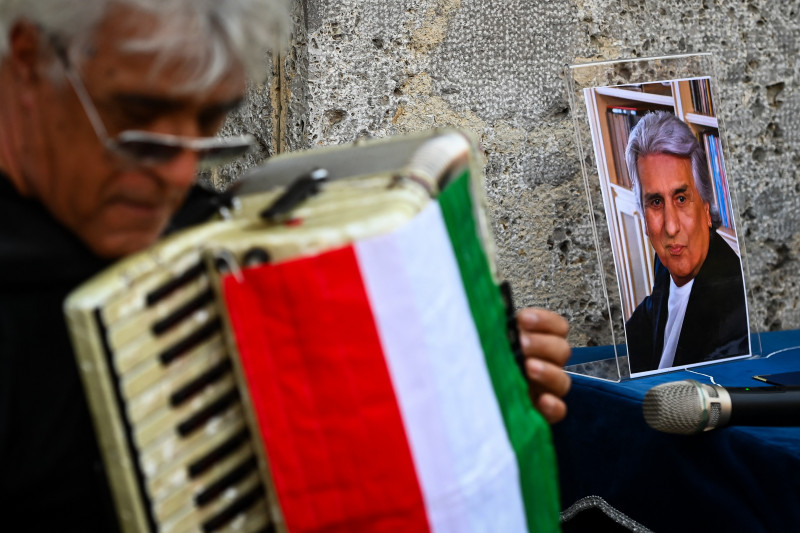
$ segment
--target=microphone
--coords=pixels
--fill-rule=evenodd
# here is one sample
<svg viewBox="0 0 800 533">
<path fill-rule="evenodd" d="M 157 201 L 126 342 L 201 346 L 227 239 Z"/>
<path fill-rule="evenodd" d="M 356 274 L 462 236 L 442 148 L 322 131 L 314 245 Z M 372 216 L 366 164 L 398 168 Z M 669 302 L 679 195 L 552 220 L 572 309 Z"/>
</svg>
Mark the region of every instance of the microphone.
<svg viewBox="0 0 800 533">
<path fill-rule="evenodd" d="M 646 393 L 643 403 L 644 418 L 652 428 L 663 432 L 688 435 L 731 425 L 756 426 L 800 426 L 800 387 L 761 387 L 727 388 L 717 385 L 704 384 L 694 380 L 684 380 L 657 385 Z"/>
</svg>

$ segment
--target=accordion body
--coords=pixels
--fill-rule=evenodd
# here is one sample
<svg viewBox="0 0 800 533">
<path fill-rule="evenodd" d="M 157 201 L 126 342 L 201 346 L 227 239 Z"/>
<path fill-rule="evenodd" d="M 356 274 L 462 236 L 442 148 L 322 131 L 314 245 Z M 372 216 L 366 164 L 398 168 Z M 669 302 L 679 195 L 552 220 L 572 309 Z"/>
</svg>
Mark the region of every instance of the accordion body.
<svg viewBox="0 0 800 533">
<path fill-rule="evenodd" d="M 507 331 L 509 313 L 497 284 L 474 142 L 457 131 L 436 132 L 290 154 L 270 160 L 238 185 L 231 206 L 217 219 L 169 237 L 144 252 L 125 259 L 77 289 L 66 301 L 65 310 L 121 525 L 125 531 L 545 531 L 558 529 L 558 496 L 549 427 L 531 407 Z"/>
</svg>

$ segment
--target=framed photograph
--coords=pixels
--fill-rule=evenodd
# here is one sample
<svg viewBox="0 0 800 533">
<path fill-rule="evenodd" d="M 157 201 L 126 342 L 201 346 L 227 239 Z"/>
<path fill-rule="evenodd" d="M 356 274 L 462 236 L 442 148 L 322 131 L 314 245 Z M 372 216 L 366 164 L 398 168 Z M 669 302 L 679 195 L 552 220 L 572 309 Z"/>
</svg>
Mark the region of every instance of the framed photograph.
<svg viewBox="0 0 800 533">
<path fill-rule="evenodd" d="M 623 373 L 631 377 L 751 356 L 749 313 L 740 242 L 726 165 L 712 76 L 702 75 L 583 87 L 582 91 L 596 168 L 594 189 L 599 188 L 607 231 L 608 246 L 612 255 L 627 350 L 627 366 Z"/>
</svg>

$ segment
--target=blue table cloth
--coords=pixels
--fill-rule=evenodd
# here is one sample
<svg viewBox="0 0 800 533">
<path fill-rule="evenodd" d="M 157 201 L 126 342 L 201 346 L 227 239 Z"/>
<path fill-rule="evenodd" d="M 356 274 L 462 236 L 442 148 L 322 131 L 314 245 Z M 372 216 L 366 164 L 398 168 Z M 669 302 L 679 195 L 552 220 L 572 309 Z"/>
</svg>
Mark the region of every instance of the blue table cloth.
<svg viewBox="0 0 800 533">
<path fill-rule="evenodd" d="M 708 379 L 688 371 L 678 371 L 615 383 L 573 374 L 573 386 L 567 397 L 568 417 L 552 427 L 559 465 L 563 510 L 586 496 L 600 496 L 610 505 L 655 532 L 716 531 L 778 532 L 800 531 L 800 427 L 726 427 L 691 436 L 666 434 L 650 429 L 642 416 L 642 401 L 646 392 L 656 384 L 687 379 L 710 383 Z M 761 333 L 762 356 L 695 368 L 697 372 L 712 375 L 717 384 L 728 387 L 761 386 L 752 376 L 800 369 L 800 331 Z M 575 349 L 573 359 L 579 361 L 603 356 L 602 349 Z M 604 356 L 614 355 L 609 346 Z"/>
</svg>

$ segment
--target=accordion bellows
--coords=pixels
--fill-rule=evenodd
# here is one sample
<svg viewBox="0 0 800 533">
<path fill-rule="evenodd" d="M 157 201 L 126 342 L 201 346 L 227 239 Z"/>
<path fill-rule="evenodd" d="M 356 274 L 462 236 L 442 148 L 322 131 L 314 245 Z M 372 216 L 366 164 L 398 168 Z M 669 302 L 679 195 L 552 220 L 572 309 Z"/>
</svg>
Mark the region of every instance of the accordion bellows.
<svg viewBox="0 0 800 533">
<path fill-rule="evenodd" d="M 487 531 L 557 531 L 559 500 L 549 426 L 531 406 L 506 333 L 507 312 L 496 283 L 474 144 L 458 131 L 439 132 L 298 153 L 273 159 L 240 187 L 233 216 L 190 229 L 112 267 L 77 290 L 66 302 L 66 311 L 121 522 L 125 531 Z M 277 218 L 263 219 L 264 208 L 285 200 L 294 178 L 322 168 L 331 175 L 316 194 L 304 199 Z"/>
</svg>

